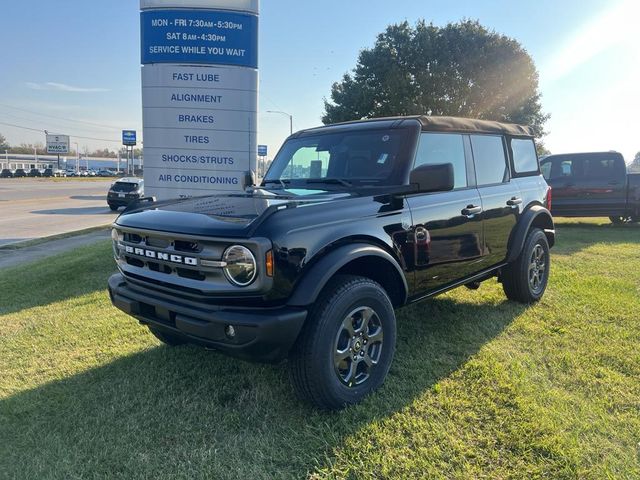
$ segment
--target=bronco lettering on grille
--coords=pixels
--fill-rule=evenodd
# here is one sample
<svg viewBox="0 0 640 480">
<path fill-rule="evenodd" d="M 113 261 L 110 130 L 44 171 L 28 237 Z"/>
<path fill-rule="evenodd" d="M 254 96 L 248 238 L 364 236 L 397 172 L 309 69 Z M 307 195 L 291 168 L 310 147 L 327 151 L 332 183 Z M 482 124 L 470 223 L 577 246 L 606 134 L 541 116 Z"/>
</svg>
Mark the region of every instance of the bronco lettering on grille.
<svg viewBox="0 0 640 480">
<path fill-rule="evenodd" d="M 155 259 L 181 264 L 196 266 L 198 265 L 198 259 L 194 257 L 190 257 L 176 254 L 171 254 L 153 250 L 149 250 L 137 247 L 125 246 L 125 253 Z"/>
</svg>

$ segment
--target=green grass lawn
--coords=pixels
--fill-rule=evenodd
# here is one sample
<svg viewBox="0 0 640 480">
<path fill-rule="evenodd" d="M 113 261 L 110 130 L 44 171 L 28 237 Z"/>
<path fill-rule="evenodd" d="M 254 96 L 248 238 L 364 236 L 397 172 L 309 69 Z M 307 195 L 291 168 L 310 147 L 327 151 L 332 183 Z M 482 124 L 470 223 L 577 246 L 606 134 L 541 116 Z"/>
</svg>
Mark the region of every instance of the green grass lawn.
<svg viewBox="0 0 640 480">
<path fill-rule="evenodd" d="M 398 346 L 394 364 L 383 388 L 360 405 L 338 413 L 320 413 L 294 399 L 283 366 L 255 365 L 193 347 L 165 348 L 132 319 L 112 308 L 104 286 L 114 266 L 107 241 L 30 266 L 0 272 L 0 478 L 210 478 L 214 479 L 349 478 L 540 478 L 639 479 L 640 475 L 640 230 L 639 226 L 612 227 L 603 221 L 559 220 L 557 247 L 553 249 L 551 282 L 545 298 L 529 309 L 507 301 L 496 281 L 487 282 L 477 291 L 462 289 L 398 311 Z"/>
</svg>

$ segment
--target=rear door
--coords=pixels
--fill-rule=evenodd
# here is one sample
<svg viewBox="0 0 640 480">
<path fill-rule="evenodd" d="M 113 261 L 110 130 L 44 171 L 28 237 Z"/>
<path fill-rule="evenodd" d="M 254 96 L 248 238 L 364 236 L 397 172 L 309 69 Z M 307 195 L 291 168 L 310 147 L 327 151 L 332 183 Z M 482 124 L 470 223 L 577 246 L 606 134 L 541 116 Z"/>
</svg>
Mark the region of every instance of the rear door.
<svg viewBox="0 0 640 480">
<path fill-rule="evenodd" d="M 411 242 L 413 246 L 411 254 L 416 281 L 414 296 L 420 296 L 438 289 L 479 271 L 483 248 L 482 237 L 481 202 L 475 183 L 467 140 L 463 134 L 423 132 L 420 139 L 413 168 L 421 165 L 451 163 L 454 171 L 454 187 L 453 191 L 408 195 L 407 202 L 411 211 L 412 221 Z"/>
<path fill-rule="evenodd" d="M 623 157 L 619 154 L 612 152 L 611 153 L 593 154 L 586 156 L 583 161 L 582 178 L 580 184 L 583 194 L 581 205 L 583 211 L 592 215 L 600 214 L 604 216 L 619 215 L 624 215 L 626 208 L 626 167 Z"/>
<path fill-rule="evenodd" d="M 475 168 L 477 186 L 482 204 L 482 216 L 484 244 L 483 268 L 487 268 L 502 262 L 507 258 L 508 243 L 512 230 L 516 226 L 522 205 L 522 199 L 520 191 L 515 183 L 510 182 L 510 172 L 507 160 L 507 149 L 503 135 L 469 135 Z"/>
</svg>

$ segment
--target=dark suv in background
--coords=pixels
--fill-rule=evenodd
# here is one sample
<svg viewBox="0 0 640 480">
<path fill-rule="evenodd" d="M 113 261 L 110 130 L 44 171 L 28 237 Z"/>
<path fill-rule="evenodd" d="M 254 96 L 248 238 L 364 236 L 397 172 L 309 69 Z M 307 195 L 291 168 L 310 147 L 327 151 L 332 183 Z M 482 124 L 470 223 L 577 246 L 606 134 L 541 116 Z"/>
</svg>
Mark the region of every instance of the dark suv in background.
<svg viewBox="0 0 640 480">
<path fill-rule="evenodd" d="M 107 203 L 111 210 L 114 211 L 123 206 L 127 206 L 133 202 L 141 199 L 144 195 L 144 183 L 143 179 L 132 177 L 124 177 L 115 181 L 111 186 L 107 194 Z"/>
<path fill-rule="evenodd" d="M 352 122 L 302 131 L 290 136 L 277 154 L 262 184 L 239 193 L 161 202 L 127 210 L 116 220 L 112 233 L 114 253 L 119 272 L 109 279 L 109 291 L 113 304 L 149 327 L 152 333 L 166 344 L 197 343 L 243 358 L 273 362 L 288 358 L 291 381 L 300 395 L 320 407 L 332 409 L 355 403 L 382 384 L 395 352 L 396 320 L 394 309 L 464 285 L 475 290 L 481 282 L 497 276 L 508 299 L 530 304 L 542 298 L 549 276 L 549 249 L 555 241 L 554 225 L 549 209 L 549 188 L 540 172 L 532 134 L 527 127 L 467 119 L 419 116 Z"/>
</svg>

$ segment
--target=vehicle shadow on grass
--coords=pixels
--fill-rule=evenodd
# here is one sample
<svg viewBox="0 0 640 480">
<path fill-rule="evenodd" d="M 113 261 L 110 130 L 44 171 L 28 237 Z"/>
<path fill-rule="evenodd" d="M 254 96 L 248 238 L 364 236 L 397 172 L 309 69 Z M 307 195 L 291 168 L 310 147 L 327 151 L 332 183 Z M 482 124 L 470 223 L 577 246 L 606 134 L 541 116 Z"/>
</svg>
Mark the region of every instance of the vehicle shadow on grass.
<svg viewBox="0 0 640 480">
<path fill-rule="evenodd" d="M 398 341 L 394 364 L 383 388 L 359 405 L 336 413 L 321 412 L 297 400 L 291 390 L 286 373 L 286 365 L 261 365 L 230 359 L 220 354 L 195 347 L 152 347 L 97 368 L 14 395 L 0 401 L 0 437 L 5 439 L 0 446 L 0 470 L 23 477 L 47 477 L 198 478 L 300 478 L 330 462 L 331 453 L 364 426 L 400 411 L 458 369 L 485 344 L 501 333 L 526 307 L 506 301 L 498 304 L 466 303 L 444 297 L 398 310 Z"/>
</svg>

